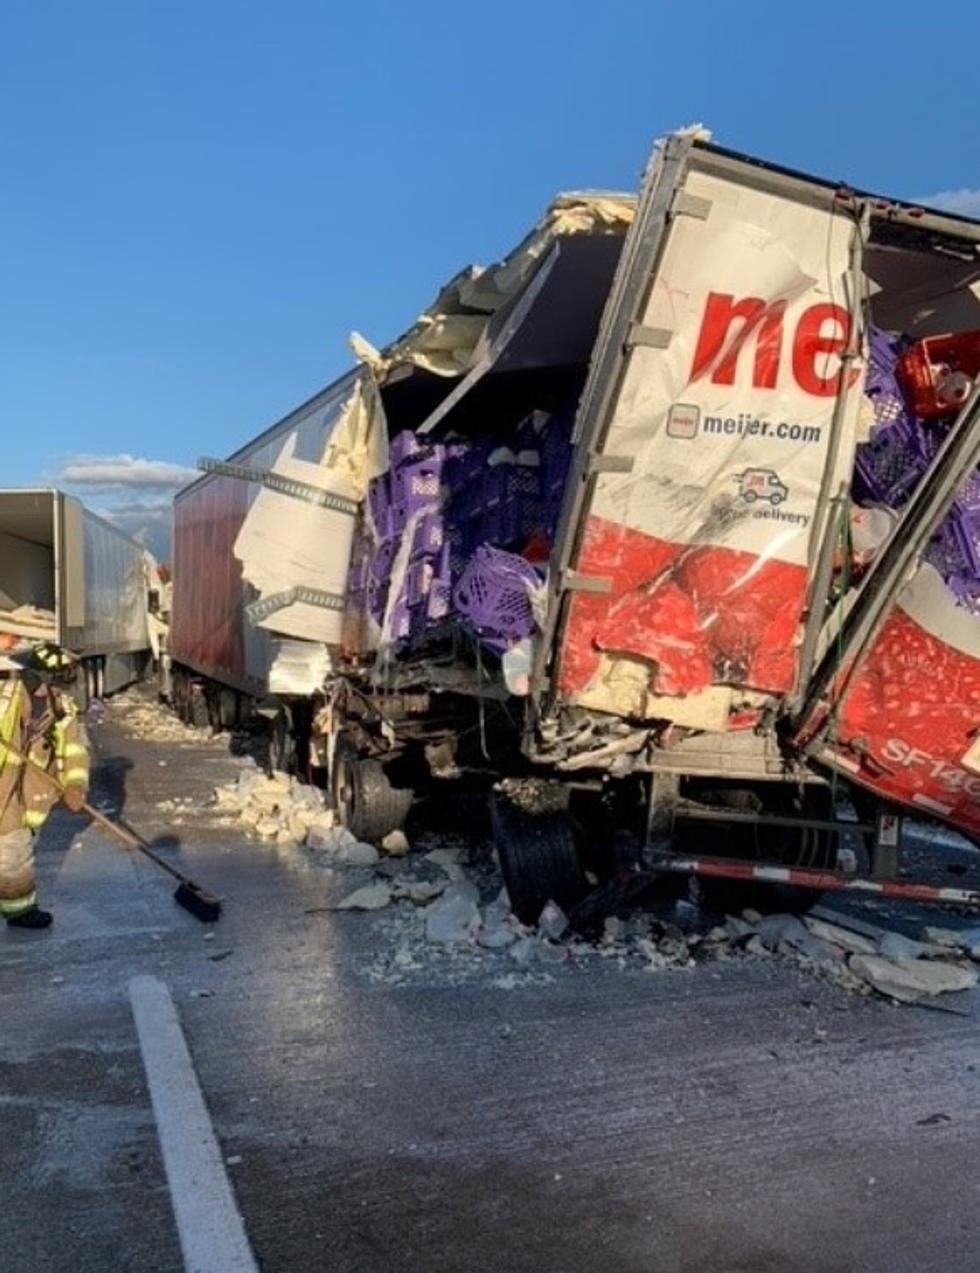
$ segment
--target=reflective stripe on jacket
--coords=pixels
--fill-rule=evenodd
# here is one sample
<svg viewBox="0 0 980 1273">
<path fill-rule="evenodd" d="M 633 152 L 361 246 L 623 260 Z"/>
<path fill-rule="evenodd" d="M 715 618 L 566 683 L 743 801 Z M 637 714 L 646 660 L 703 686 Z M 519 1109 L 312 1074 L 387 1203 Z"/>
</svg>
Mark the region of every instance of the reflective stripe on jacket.
<svg viewBox="0 0 980 1273">
<path fill-rule="evenodd" d="M 89 759 L 84 730 L 72 701 L 44 683 L 26 684 L 20 676 L 0 679 L 0 835 L 24 827 L 35 831 L 41 827 L 59 797 L 57 792 L 34 768 L 18 763 L 4 745 L 8 743 L 62 783 L 87 789 L 89 782 Z"/>
</svg>

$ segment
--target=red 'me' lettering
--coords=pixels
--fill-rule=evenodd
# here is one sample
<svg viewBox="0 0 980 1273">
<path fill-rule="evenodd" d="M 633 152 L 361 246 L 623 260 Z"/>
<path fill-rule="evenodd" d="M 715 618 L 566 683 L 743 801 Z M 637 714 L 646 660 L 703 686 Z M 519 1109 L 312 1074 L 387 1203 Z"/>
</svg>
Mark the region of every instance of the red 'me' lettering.
<svg viewBox="0 0 980 1273">
<path fill-rule="evenodd" d="M 850 333 L 850 315 L 843 308 L 831 303 L 818 303 L 805 310 L 798 323 L 793 345 L 792 358 L 793 373 L 799 385 L 805 392 L 818 396 L 832 397 L 837 394 L 840 384 L 840 367 L 826 375 L 820 375 L 817 369 L 818 358 L 824 370 L 831 366 L 831 359 L 846 349 Z M 835 335 L 823 335 L 824 324 L 833 324 Z"/>
<path fill-rule="evenodd" d="M 691 371 L 692 381 L 708 374 L 713 384 L 734 385 L 739 358 L 751 338 L 756 338 L 752 380 L 754 388 L 773 389 L 777 383 L 782 346 L 786 301 L 767 302 L 754 296 L 736 299 L 733 295 L 711 292 L 707 298 Z M 833 397 L 838 393 L 841 372 L 839 365 L 829 370 L 847 347 L 850 333 L 850 316 L 844 308 L 822 301 L 807 308 L 798 321 L 793 341 L 791 362 L 793 375 L 801 389 L 814 396 Z M 855 370 L 851 376 L 851 384 L 859 373 Z"/>
<path fill-rule="evenodd" d="M 752 383 L 761 388 L 776 387 L 782 340 L 782 325 L 786 302 L 776 302 L 771 305 L 759 298 L 749 297 L 736 301 L 733 295 L 710 292 L 707 298 L 702 324 L 694 357 L 691 378 L 696 380 L 710 369 L 713 384 L 733 385 L 738 360 L 742 350 L 752 335 L 758 332 Z M 726 343 L 734 321 L 741 320 L 741 325 L 726 348 Z"/>
</svg>

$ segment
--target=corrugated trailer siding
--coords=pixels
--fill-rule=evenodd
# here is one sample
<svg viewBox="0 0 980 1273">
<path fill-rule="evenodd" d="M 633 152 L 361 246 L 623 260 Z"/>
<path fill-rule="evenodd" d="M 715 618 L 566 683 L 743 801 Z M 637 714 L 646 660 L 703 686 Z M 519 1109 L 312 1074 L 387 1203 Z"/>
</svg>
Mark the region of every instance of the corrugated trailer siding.
<svg viewBox="0 0 980 1273">
<path fill-rule="evenodd" d="M 175 552 L 172 651 L 175 659 L 198 672 L 245 686 L 256 681 L 247 668 L 243 611 L 250 591 L 242 581 L 240 564 L 235 558 L 232 549 L 249 505 L 249 484 L 233 478 L 212 477 L 199 484 L 176 501 L 174 535 Z"/>
</svg>

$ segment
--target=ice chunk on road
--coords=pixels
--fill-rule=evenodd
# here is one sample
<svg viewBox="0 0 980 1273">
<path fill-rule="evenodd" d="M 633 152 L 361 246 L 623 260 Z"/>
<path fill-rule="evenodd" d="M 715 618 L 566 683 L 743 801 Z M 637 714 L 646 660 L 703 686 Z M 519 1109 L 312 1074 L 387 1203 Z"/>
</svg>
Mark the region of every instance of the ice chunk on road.
<svg viewBox="0 0 980 1273">
<path fill-rule="evenodd" d="M 441 868 L 451 881 L 462 883 L 466 880 L 465 874 L 460 864 L 461 850 L 452 848 L 438 848 L 425 854 L 426 859 Z"/>
<path fill-rule="evenodd" d="M 395 830 L 384 837 L 381 843 L 382 850 L 388 855 L 394 857 L 406 856 L 410 850 L 410 845 L 403 831 Z"/>
<path fill-rule="evenodd" d="M 391 902 L 392 893 L 390 885 L 382 882 L 376 882 L 356 890 L 337 904 L 337 910 L 378 910 L 387 906 Z"/>
<path fill-rule="evenodd" d="M 447 888 L 441 898 L 425 909 L 426 937 L 428 941 L 439 944 L 452 945 L 473 941 L 480 927 L 479 894 L 475 885 L 465 880 L 453 883 Z"/>
<path fill-rule="evenodd" d="M 912 1003 L 941 994 L 969 989 L 978 983 L 978 971 L 963 964 L 921 960 L 892 961 L 876 955 L 855 954 L 850 957 L 848 965 L 851 970 L 885 996 L 907 1003 Z"/>
</svg>

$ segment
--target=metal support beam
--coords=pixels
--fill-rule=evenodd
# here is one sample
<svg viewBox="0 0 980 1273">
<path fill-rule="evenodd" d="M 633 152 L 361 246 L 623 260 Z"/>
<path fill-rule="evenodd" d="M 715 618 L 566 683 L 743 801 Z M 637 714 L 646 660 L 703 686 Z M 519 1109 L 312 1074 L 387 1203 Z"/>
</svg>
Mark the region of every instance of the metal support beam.
<svg viewBox="0 0 980 1273">
<path fill-rule="evenodd" d="M 876 880 L 829 871 L 710 857 L 660 854 L 649 863 L 653 871 L 745 881 L 775 883 L 822 892 L 848 892 L 925 903 L 956 904 L 980 910 L 980 891 L 895 880 Z"/>
</svg>

